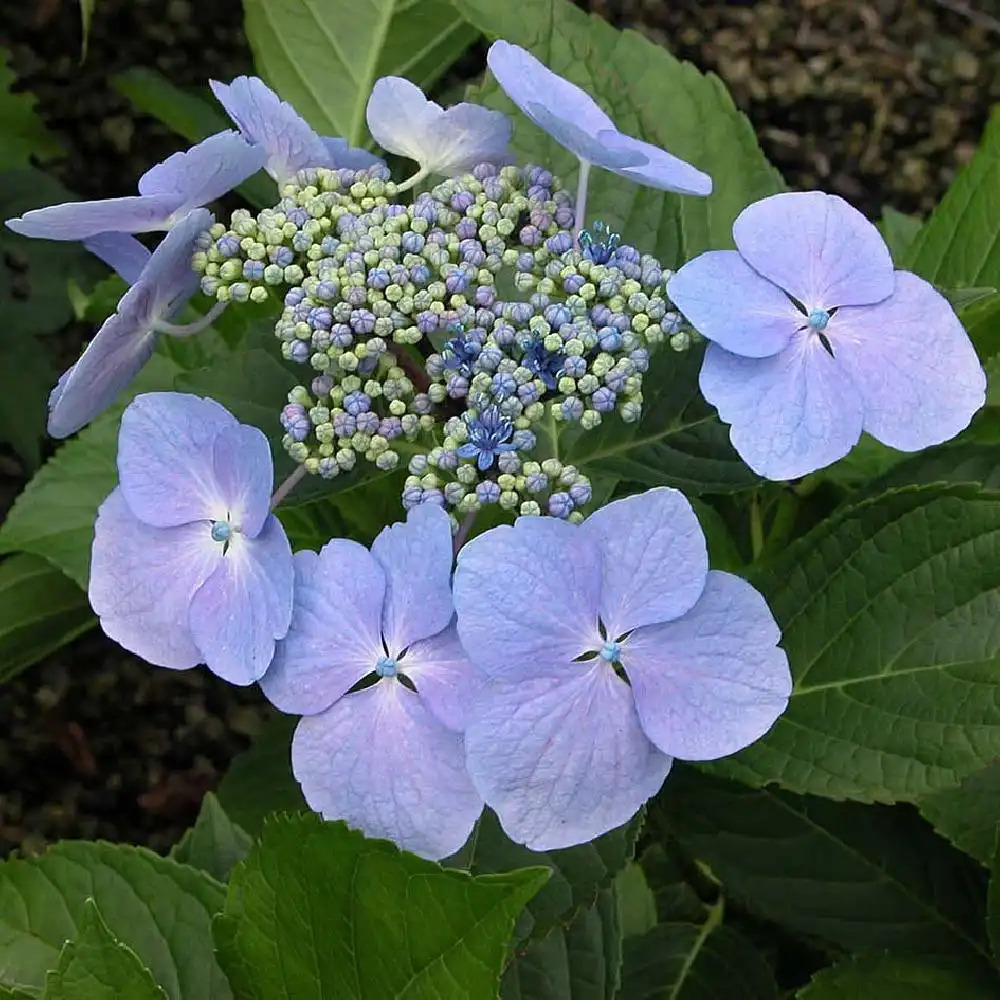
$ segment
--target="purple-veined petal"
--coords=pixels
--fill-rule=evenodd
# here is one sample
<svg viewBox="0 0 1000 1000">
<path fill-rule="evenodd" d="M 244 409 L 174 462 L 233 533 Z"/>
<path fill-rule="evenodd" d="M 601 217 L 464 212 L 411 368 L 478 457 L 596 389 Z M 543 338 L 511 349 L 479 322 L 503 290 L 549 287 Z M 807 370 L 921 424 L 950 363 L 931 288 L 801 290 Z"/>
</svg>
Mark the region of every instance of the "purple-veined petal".
<svg viewBox="0 0 1000 1000">
<path fill-rule="evenodd" d="M 668 280 L 668 296 L 701 335 L 733 353 L 746 357 L 768 357 L 784 349 L 796 331 L 805 327 L 807 319 L 782 290 L 752 269 L 736 251 L 708 251 L 685 264 Z"/>
<path fill-rule="evenodd" d="M 280 182 L 287 180 L 303 168 L 324 166 L 327 162 L 327 151 L 322 139 L 295 110 L 291 105 L 283 101 L 258 77 L 239 76 L 227 85 L 214 80 L 210 81 L 211 89 L 230 117 L 238 126 L 245 137 L 264 152 L 266 161 L 262 164 L 270 175 Z"/>
<path fill-rule="evenodd" d="M 154 321 L 167 318 L 182 304 L 187 301 L 198 287 L 199 278 L 191 263 L 197 237 L 212 225 L 213 216 L 207 209 L 199 208 L 193 210 L 176 223 L 154 250 L 138 280 L 153 288 L 155 294 Z"/>
<path fill-rule="evenodd" d="M 847 370 L 864 403 L 864 430 L 886 445 L 905 451 L 915 451 L 950 439 L 962 431 L 985 402 L 986 378 L 973 345 L 950 304 L 933 286 L 910 272 L 896 272 L 896 290 L 892 296 L 873 306 L 841 309 L 831 318 L 827 331 L 838 363 Z"/>
<path fill-rule="evenodd" d="M 403 849 L 433 860 L 451 856 L 463 846 L 482 810 L 482 802 L 466 773 L 462 737 L 441 725 L 417 696 L 396 680 L 387 678 L 335 702 L 326 712 L 301 719 L 292 741 L 292 768 L 310 807 L 328 819 L 345 821 L 369 837 L 390 839 Z"/>
<path fill-rule="evenodd" d="M 84 240 L 85 248 L 114 270 L 126 282 L 131 285 L 137 280 L 151 257 L 150 251 L 132 236 L 124 233 L 106 232 L 97 234 Z"/>
<path fill-rule="evenodd" d="M 386 150 L 415 160 L 427 171 L 449 175 L 462 172 L 481 162 L 492 161 L 505 156 L 512 126 L 506 115 L 465 102 L 447 110 L 427 99 L 419 87 L 404 78 L 384 77 L 375 82 L 367 107 L 367 121 L 373 137 Z"/>
<path fill-rule="evenodd" d="M 65 438 L 83 427 L 111 405 L 146 363 L 154 351 L 157 336 L 150 328 L 148 312 L 151 307 L 151 290 L 133 285 L 134 295 L 129 312 L 115 313 L 104 322 L 80 358 L 61 378 L 49 398 L 48 433 L 55 438 Z"/>
<path fill-rule="evenodd" d="M 179 209 L 183 211 L 204 205 L 224 195 L 263 167 L 266 159 L 265 150 L 248 142 L 246 138 L 231 130 L 225 130 L 206 138 L 187 150 L 175 153 L 143 174 L 138 183 L 140 193 L 146 195 L 175 193 L 180 198 Z"/>
<path fill-rule="evenodd" d="M 601 578 L 600 549 L 576 526 L 552 518 L 522 517 L 513 526 L 501 525 L 482 534 L 460 549 L 453 587 L 459 638 L 474 664 L 490 675 L 510 679 L 532 677 L 551 669 L 557 670 L 585 652 L 602 647 L 597 625 Z"/>
<path fill-rule="evenodd" d="M 473 708 L 466 732 L 467 767 L 477 789 L 497 815 L 508 837 L 534 850 L 558 849 L 586 842 L 628 821 L 661 786 L 672 762 L 649 741 L 640 726 L 629 688 L 602 660 L 594 664 L 576 664 L 562 668 L 560 674 L 512 683 L 490 682 Z"/>
<path fill-rule="evenodd" d="M 412 643 L 441 632 L 452 619 L 454 612 L 451 591 L 452 543 L 451 521 L 442 508 L 427 503 L 411 509 L 404 521 L 385 527 L 371 546 L 371 553 L 385 574 L 386 592 L 382 621 L 382 632 L 389 655 L 396 657 Z"/>
<path fill-rule="evenodd" d="M 603 579 L 600 601 L 600 615 L 610 640 L 638 627 L 674 619 L 688 611 L 702 594 L 708 569 L 707 547 L 700 524 L 690 504 L 680 492 L 672 488 L 660 487 L 613 502 L 597 510 L 584 521 L 581 530 L 601 548 Z"/>
<path fill-rule="evenodd" d="M 247 539 L 254 539 L 269 519 L 270 507 L 269 503 L 273 482 L 273 466 L 270 445 L 265 435 L 256 427 L 240 424 L 221 430 L 212 443 L 212 456 L 214 476 L 221 496 L 225 502 L 232 521 Z"/>
<path fill-rule="evenodd" d="M 621 661 L 631 684 L 639 719 L 647 736 L 665 753 L 686 760 L 712 760 L 732 754 L 762 737 L 786 708 L 792 685 L 786 653 L 777 646 L 781 633 L 762 595 L 743 579 L 726 573 L 711 571 L 702 597 L 688 613 L 675 621 L 637 630 L 623 645 Z"/>
<path fill-rule="evenodd" d="M 115 489 L 100 507 L 95 528 L 88 596 L 105 632 L 118 643 L 154 665 L 183 670 L 202 662 L 202 657 L 188 630 L 188 612 L 192 597 L 222 559 L 220 547 L 211 541 L 208 524 L 200 523 L 163 529 L 151 527 L 134 518 L 119 489 Z"/>
<path fill-rule="evenodd" d="M 601 129 L 595 133 L 588 132 L 577 124 L 575 119 L 569 118 L 545 105 L 536 101 L 530 101 L 522 109 L 528 117 L 561 145 L 582 160 L 618 172 L 627 167 L 637 167 L 647 163 L 648 158 L 636 149 L 627 145 L 617 147 L 612 145 L 611 138 L 621 135 L 613 127 Z"/>
<path fill-rule="evenodd" d="M 213 673 L 235 685 L 247 685 L 259 680 L 264 674 L 272 660 L 276 641 L 286 634 L 292 614 L 293 582 L 292 552 L 280 522 L 272 514 L 256 538 L 232 537 L 226 553 L 213 573 L 194 594 L 189 608 L 189 624 L 191 635 L 201 652 L 203 660 Z"/>
<path fill-rule="evenodd" d="M 819 192 L 790 192 L 770 196 L 749 206 L 740 213 L 733 225 L 733 235 L 739 252 L 754 269 L 802 302 L 808 311 L 846 305 L 863 305 L 877 302 L 891 294 L 894 286 L 891 256 L 878 230 L 860 213 L 840 197 Z"/>
<path fill-rule="evenodd" d="M 687 162 L 659 147 L 616 131 L 610 134 L 601 133 L 598 137 L 609 150 L 616 152 L 630 151 L 645 158 L 646 163 L 636 166 L 608 167 L 616 173 L 636 183 L 662 190 L 697 196 L 706 196 L 712 193 L 713 185 L 711 177 Z"/>
<path fill-rule="evenodd" d="M 410 647 L 398 667 L 414 684 L 423 701 L 443 725 L 457 732 L 464 732 L 469 707 L 479 695 L 485 681 L 485 675 L 472 664 L 458 637 L 456 626 L 452 623 L 447 629 Z"/>
<path fill-rule="evenodd" d="M 286 636 L 279 642 L 271 665 L 260 684 L 266 697 L 283 712 L 308 714 L 321 713 L 375 668 L 379 659 L 385 655 L 380 632 L 381 617 L 385 591 L 385 577 L 379 565 L 364 546 L 345 539 L 333 539 L 317 554 L 306 551 L 296 553 L 294 560 L 295 578 L 293 616 Z"/>
<path fill-rule="evenodd" d="M 731 425 L 730 438 L 735 449 L 754 472 L 772 480 L 790 480 L 827 466 L 847 454 L 860 438 L 862 423 L 862 401 L 844 369 L 830 356 L 815 333 L 797 334 L 785 350 L 768 358 L 744 358 L 728 352 L 714 344 L 708 344 L 698 382 L 705 398 L 718 408 L 720 418 Z"/>
<path fill-rule="evenodd" d="M 226 520 L 227 506 L 215 474 L 212 443 L 221 431 L 237 426 L 235 418 L 215 400 L 174 392 L 139 394 L 123 413 L 118 446 L 118 471 L 122 492 L 134 514 L 148 524 L 165 527 L 201 519 Z"/>
<path fill-rule="evenodd" d="M 350 146 L 347 140 L 341 137 L 320 137 L 327 154 L 326 167 L 342 169 L 343 168 L 356 170 L 385 165 L 382 159 L 364 149 Z"/>
<path fill-rule="evenodd" d="M 181 202 L 176 194 L 159 194 L 147 196 L 131 196 L 93 201 L 65 203 L 29 211 L 19 218 L 7 220 L 6 224 L 12 231 L 27 237 L 65 241 L 70 240 L 82 240 L 107 232 L 134 233 L 168 229 Z"/>
</svg>

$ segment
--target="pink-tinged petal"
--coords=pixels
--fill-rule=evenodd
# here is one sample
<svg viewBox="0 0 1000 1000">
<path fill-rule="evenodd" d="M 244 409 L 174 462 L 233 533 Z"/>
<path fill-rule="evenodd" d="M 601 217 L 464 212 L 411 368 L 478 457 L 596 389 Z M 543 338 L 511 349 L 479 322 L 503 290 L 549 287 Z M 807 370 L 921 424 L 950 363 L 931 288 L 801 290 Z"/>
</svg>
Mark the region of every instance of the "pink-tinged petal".
<svg viewBox="0 0 1000 1000">
<path fill-rule="evenodd" d="M 733 234 L 739 252 L 756 271 L 798 299 L 808 310 L 875 303 L 891 294 L 894 286 L 891 255 L 878 230 L 859 212 L 838 196 L 817 192 L 792 192 L 770 196 L 747 207 L 734 221 Z"/>
<path fill-rule="evenodd" d="M 192 597 L 221 561 L 220 547 L 211 541 L 208 527 L 205 523 L 158 529 L 139 522 L 130 511 L 119 489 L 115 489 L 101 505 L 95 527 L 88 595 L 104 631 L 118 643 L 154 665 L 183 670 L 202 662 L 202 656 L 188 629 L 188 612 Z"/>
<path fill-rule="evenodd" d="M 601 132 L 617 132 L 614 122 L 585 91 L 553 72 L 525 49 L 499 39 L 491 45 L 487 55 L 488 66 L 501 87 L 519 109 L 566 148 L 587 161 L 605 166 L 639 165 L 643 163 L 634 150 L 610 150 L 598 137 Z"/>
<path fill-rule="evenodd" d="M 386 584 L 383 571 L 365 547 L 346 539 L 332 539 L 319 553 L 297 552 L 294 558 L 295 577 L 293 615 L 286 637 L 279 642 L 271 666 L 260 682 L 265 696 L 280 710 L 290 713 L 312 714 L 322 712 L 373 670 L 385 653 L 379 631 Z"/>
<path fill-rule="evenodd" d="M 457 732 L 464 732 L 469 708 L 479 695 L 485 681 L 485 675 L 472 664 L 459 640 L 456 628 L 454 623 L 440 633 L 414 644 L 399 662 L 399 670 L 413 682 L 425 704 L 443 725 Z"/>
<path fill-rule="evenodd" d="M 247 685 L 261 679 L 272 660 L 276 641 L 286 635 L 292 615 L 293 577 L 292 551 L 280 522 L 271 515 L 256 538 L 244 538 L 237 534 L 232 537 L 227 552 L 214 572 L 196 592 L 190 602 L 189 621 L 191 636 L 201 651 L 204 662 L 213 673 L 235 685 Z"/>
<path fill-rule="evenodd" d="M 736 251 L 709 251 L 686 263 L 669 279 L 667 291 L 672 301 L 701 335 L 733 353 L 746 357 L 768 357 L 784 349 L 797 331 L 806 325 L 807 319 L 782 290 L 755 272 Z"/>
<path fill-rule="evenodd" d="M 616 152 L 630 152 L 643 156 L 646 162 L 637 166 L 609 167 L 616 173 L 636 183 L 662 190 L 696 196 L 706 196 L 712 193 L 713 185 L 711 177 L 687 162 L 652 144 L 615 131 L 610 133 L 599 133 L 598 138 L 607 149 Z"/>
<path fill-rule="evenodd" d="M 764 736 L 787 706 L 792 684 L 786 653 L 777 646 L 781 633 L 763 597 L 747 582 L 730 574 L 711 571 L 701 600 L 685 615 L 676 621 L 637 630 L 622 647 L 621 661 L 632 686 L 636 709 L 645 734 L 665 753 L 686 760 L 713 760 L 736 752 Z"/>
<path fill-rule="evenodd" d="M 390 839 L 402 848 L 434 861 L 452 855 L 463 846 L 482 810 L 482 801 L 466 774 L 462 738 L 442 725 L 417 696 L 396 679 L 382 679 L 372 686 L 341 698 L 324 713 L 301 719 L 292 742 L 292 768 L 309 806 L 329 820 L 343 820 L 369 837 Z"/>
<path fill-rule="evenodd" d="M 245 425 L 237 425 L 221 430 L 212 443 L 212 459 L 214 476 L 220 495 L 226 504 L 232 522 L 238 525 L 243 535 L 250 540 L 255 538 L 269 518 L 269 503 L 273 482 L 273 466 L 270 445 L 265 435 L 257 428 Z"/>
<path fill-rule="evenodd" d="M 327 154 L 326 166 L 331 168 L 360 170 L 376 166 L 385 166 L 384 161 L 375 155 L 363 149 L 351 146 L 346 139 L 339 137 L 320 137 Z"/>
<path fill-rule="evenodd" d="M 718 408 L 720 418 L 731 425 L 730 438 L 737 452 L 754 472 L 773 480 L 791 480 L 826 466 L 847 454 L 860 438 L 862 423 L 862 402 L 845 369 L 830 356 L 815 333 L 797 334 L 788 347 L 777 355 L 760 359 L 739 357 L 709 343 L 698 382 L 705 398 Z"/>
<path fill-rule="evenodd" d="M 986 377 L 972 343 L 950 304 L 933 286 L 908 271 L 896 273 L 896 290 L 892 296 L 873 306 L 841 309 L 831 318 L 827 331 L 837 362 L 845 368 L 864 402 L 864 430 L 886 445 L 905 451 L 914 451 L 951 439 L 964 429 L 985 402 Z"/>
<path fill-rule="evenodd" d="M 150 307 L 151 291 L 141 290 L 135 302 L 136 308 L 126 313 L 115 313 L 105 321 L 80 358 L 62 377 L 49 398 L 48 434 L 55 438 L 65 438 L 82 428 L 111 405 L 143 367 L 154 351 L 156 339 L 137 299 L 145 297 Z"/>
<path fill-rule="evenodd" d="M 398 77 L 384 77 L 375 82 L 367 107 L 367 121 L 373 137 L 387 151 L 413 159 L 430 172 L 449 175 L 466 171 L 477 163 L 493 161 L 505 155 L 511 132 L 511 124 L 506 115 L 465 102 L 447 110 L 426 98 L 421 89 L 408 80 Z"/>
<path fill-rule="evenodd" d="M 687 612 L 701 596 L 708 570 L 708 556 L 703 532 L 690 504 L 680 492 L 672 488 L 660 487 L 610 503 L 591 514 L 580 529 L 600 547 L 602 556 L 603 578 L 600 602 L 600 616 L 610 640 L 640 626 L 672 620 Z"/>
<path fill-rule="evenodd" d="M 12 231 L 27 237 L 65 241 L 82 240 L 107 232 L 137 233 L 168 229 L 180 203 L 177 194 L 159 194 L 147 196 L 131 196 L 94 201 L 66 203 L 33 210 L 18 218 L 7 220 L 6 224 Z"/>
<path fill-rule="evenodd" d="M 441 632 L 452 619 L 454 612 L 451 592 L 452 536 L 450 519 L 443 509 L 435 505 L 423 504 L 411 509 L 405 521 L 385 527 L 371 546 L 371 553 L 385 574 L 386 594 L 382 620 L 382 632 L 389 655 L 395 657 L 413 643 Z"/>
<path fill-rule="evenodd" d="M 509 683 L 491 682 L 473 709 L 466 732 L 467 763 L 473 782 L 488 805 L 495 810 L 508 837 L 534 850 L 550 850 L 584 843 L 628 821 L 661 786 L 672 762 L 647 739 L 640 726 L 629 687 L 601 660 L 596 665 L 578 664 L 565 668 L 557 675 Z"/>
<path fill-rule="evenodd" d="M 177 196 L 179 212 L 207 204 L 227 193 L 263 167 L 267 155 L 264 149 L 253 145 L 235 131 L 226 130 L 208 137 L 189 149 L 175 153 L 143 174 L 138 183 L 139 192 L 144 195 L 172 194 Z"/>
<path fill-rule="evenodd" d="M 536 675 L 539 670 L 566 664 L 587 651 L 601 648 L 597 624 L 601 579 L 600 549 L 577 526 L 551 518 L 523 517 L 512 526 L 501 525 L 477 537 L 460 549 L 453 587 L 459 637 L 474 664 L 488 674 L 512 680 Z"/>
<path fill-rule="evenodd" d="M 97 234 L 83 241 L 85 248 L 114 270 L 127 284 L 132 284 L 137 280 L 150 259 L 151 254 L 149 250 L 133 237 L 124 233 L 107 232 Z"/>
<path fill-rule="evenodd" d="M 215 474 L 212 443 L 221 431 L 237 426 L 235 418 L 215 400 L 174 392 L 139 394 L 123 413 L 118 448 L 118 472 L 123 494 L 134 514 L 149 525 L 165 527 L 202 519 L 226 520 L 228 509 Z"/>
</svg>

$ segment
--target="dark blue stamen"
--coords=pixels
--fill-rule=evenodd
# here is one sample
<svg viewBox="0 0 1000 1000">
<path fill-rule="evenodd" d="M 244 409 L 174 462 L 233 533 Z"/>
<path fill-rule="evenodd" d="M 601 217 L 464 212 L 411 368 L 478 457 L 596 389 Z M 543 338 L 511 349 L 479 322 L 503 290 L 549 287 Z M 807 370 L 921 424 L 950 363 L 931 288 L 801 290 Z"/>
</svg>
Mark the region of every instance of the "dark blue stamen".
<svg viewBox="0 0 1000 1000">
<path fill-rule="evenodd" d="M 610 227 L 600 220 L 593 223 L 590 230 L 581 231 L 578 237 L 578 244 L 583 254 L 595 263 L 603 264 L 609 261 L 621 243 L 620 235 L 611 231 Z"/>
</svg>

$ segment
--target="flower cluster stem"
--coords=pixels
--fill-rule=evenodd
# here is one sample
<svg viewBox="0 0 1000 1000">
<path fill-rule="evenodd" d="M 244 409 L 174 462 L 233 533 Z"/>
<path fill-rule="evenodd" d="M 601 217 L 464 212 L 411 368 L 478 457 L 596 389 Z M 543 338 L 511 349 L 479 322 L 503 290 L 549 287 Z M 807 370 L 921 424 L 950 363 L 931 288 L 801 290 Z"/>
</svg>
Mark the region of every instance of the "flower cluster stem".
<svg viewBox="0 0 1000 1000">
<path fill-rule="evenodd" d="M 468 539 L 477 516 L 478 511 L 472 510 L 467 513 L 459 526 L 453 540 L 453 552 L 456 557 L 460 549 Z"/>
<path fill-rule="evenodd" d="M 584 227 L 584 221 L 588 191 L 589 177 L 591 166 L 590 162 L 580 159 L 580 164 L 574 213 L 574 221 L 573 236 L 575 241 Z"/>
<path fill-rule="evenodd" d="M 188 324 L 175 324 L 162 320 L 155 323 L 155 329 L 159 332 L 178 337 L 186 337 L 199 333 L 210 325 L 225 310 L 229 303 L 227 300 L 223 302 L 216 302 L 208 312 L 198 320 Z"/>
<path fill-rule="evenodd" d="M 304 465 L 299 465 L 278 487 L 271 498 L 270 505 L 272 509 L 276 508 L 305 476 L 306 472 Z"/>
</svg>

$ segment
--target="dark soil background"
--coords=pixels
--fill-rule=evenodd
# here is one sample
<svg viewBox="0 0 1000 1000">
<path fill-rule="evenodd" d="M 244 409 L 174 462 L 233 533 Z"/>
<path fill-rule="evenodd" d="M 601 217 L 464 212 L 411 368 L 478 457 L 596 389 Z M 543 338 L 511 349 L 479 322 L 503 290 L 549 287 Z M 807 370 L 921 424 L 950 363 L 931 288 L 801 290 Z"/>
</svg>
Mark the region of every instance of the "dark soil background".
<svg viewBox="0 0 1000 1000">
<path fill-rule="evenodd" d="M 1000 10 L 994 0 L 927 0 L 767 0 L 758 3 L 685 0 L 576 0 L 619 26 L 635 27 L 724 80 L 756 128 L 765 151 L 793 187 L 818 187 L 843 195 L 872 217 L 887 203 L 905 212 L 927 213 L 974 150 L 992 103 L 1000 101 Z M 62 837 L 107 838 L 167 848 L 194 819 L 202 794 L 216 785 L 228 762 L 259 728 L 267 712 L 257 691 L 233 689 L 201 669 L 180 673 L 150 667 L 118 649 L 95 630 L 6 685 L 0 697 L 0 856 L 15 848 L 29 854 Z M 177 138 L 156 121 L 138 114 L 107 85 L 110 74 L 139 64 L 155 68 L 180 87 L 203 87 L 209 74 L 224 80 L 253 68 L 241 28 L 240 3 L 181 0 L 97 0 L 87 60 L 81 67 L 78 0 L 0 0 L 0 44 L 10 48 L 19 81 L 39 98 L 39 110 L 71 154 L 50 169 L 86 199 L 133 193 L 138 174 L 179 147 Z M 17 463 L 0 453 L 0 514 L 22 484 Z"/>
</svg>

